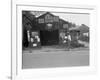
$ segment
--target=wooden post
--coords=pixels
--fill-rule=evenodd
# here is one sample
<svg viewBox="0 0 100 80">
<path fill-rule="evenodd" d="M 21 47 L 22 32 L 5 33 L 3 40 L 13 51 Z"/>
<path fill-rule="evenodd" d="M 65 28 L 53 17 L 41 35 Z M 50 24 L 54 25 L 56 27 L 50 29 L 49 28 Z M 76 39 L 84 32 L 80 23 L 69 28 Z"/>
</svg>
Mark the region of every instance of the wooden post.
<svg viewBox="0 0 100 80">
<path fill-rule="evenodd" d="M 70 34 L 69 27 L 68 25 L 67 32 L 68 36 L 67 34 L 68 40 L 68 51 L 70 51 L 70 39 L 69 41 Z"/>
<path fill-rule="evenodd" d="M 70 43 L 69 36 L 70 34 L 69 31 L 67 36 L 68 38 L 68 51 L 70 51 Z"/>
</svg>

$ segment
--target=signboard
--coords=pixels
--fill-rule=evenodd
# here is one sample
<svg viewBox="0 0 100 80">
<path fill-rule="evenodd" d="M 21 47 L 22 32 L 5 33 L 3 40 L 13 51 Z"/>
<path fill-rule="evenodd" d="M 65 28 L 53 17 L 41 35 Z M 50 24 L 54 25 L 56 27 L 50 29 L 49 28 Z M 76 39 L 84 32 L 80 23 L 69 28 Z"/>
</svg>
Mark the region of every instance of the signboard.
<svg viewBox="0 0 100 80">
<path fill-rule="evenodd" d="M 43 18 L 38 19 L 38 22 L 41 23 L 50 23 L 55 22 L 59 22 L 59 17 L 57 16 L 53 16 L 49 14 L 48 14 Z"/>
<path fill-rule="evenodd" d="M 45 21 L 46 23 L 51 22 L 53 22 L 53 17 L 51 15 L 47 14 L 45 17 Z"/>
<path fill-rule="evenodd" d="M 53 25 L 49 23 L 47 25 L 47 29 L 51 29 Z"/>
</svg>

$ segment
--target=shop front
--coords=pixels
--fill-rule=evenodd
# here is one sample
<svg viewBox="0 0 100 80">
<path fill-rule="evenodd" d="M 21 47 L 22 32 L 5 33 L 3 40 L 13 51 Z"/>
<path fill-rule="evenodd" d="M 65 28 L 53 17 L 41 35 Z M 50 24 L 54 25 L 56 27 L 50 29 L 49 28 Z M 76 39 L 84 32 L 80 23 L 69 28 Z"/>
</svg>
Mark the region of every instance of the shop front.
<svg viewBox="0 0 100 80">
<path fill-rule="evenodd" d="M 68 36 L 66 35 L 68 31 L 68 22 L 65 21 L 59 18 L 59 16 L 56 16 L 52 14 L 49 12 L 46 13 L 36 18 L 36 22 L 37 26 L 35 27 L 33 26 L 30 32 L 30 47 L 34 47 L 45 46 L 57 45 L 62 44 L 66 44 L 64 43 L 63 42 L 64 38 Z"/>
<path fill-rule="evenodd" d="M 40 31 L 40 36 L 41 42 L 41 46 L 44 45 L 42 46 L 49 45 L 55 45 L 59 43 L 59 34 L 58 30 L 42 30 L 44 31 Z"/>
</svg>

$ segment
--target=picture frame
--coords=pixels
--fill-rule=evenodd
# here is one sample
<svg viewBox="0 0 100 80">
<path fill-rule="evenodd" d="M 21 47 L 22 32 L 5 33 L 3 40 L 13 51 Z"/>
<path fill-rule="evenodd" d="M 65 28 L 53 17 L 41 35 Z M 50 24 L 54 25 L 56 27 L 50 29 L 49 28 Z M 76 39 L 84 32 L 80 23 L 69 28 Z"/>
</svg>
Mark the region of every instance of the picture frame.
<svg viewBox="0 0 100 80">
<path fill-rule="evenodd" d="M 95 39 L 96 35 L 96 29 L 95 31 L 96 25 L 96 8 L 93 6 L 88 6 L 72 5 L 56 4 L 49 4 L 43 3 L 40 5 L 37 4 L 39 3 L 33 3 L 29 2 L 29 3 L 26 2 L 13 0 L 12 3 L 12 18 L 11 16 L 12 22 L 12 50 L 11 57 L 12 55 L 11 62 L 11 78 L 12 80 L 19 79 L 17 80 L 22 79 L 20 80 L 29 79 L 38 79 L 54 77 L 60 76 L 64 77 L 66 76 L 83 75 L 92 74 L 96 72 L 97 70 L 96 65 L 97 67 L 96 59 L 97 55 L 96 50 L 97 52 L 96 46 L 96 42 L 95 44 L 96 38 Z M 90 61 L 89 66 L 83 66 L 79 67 L 81 66 L 75 67 L 69 67 L 47 68 L 31 69 L 22 69 L 22 53 L 21 55 L 22 51 L 22 27 L 21 29 L 22 23 L 22 11 L 24 10 L 28 10 L 33 11 L 31 10 L 36 11 L 36 10 L 41 11 L 48 11 L 65 12 L 82 13 L 89 14 L 89 19 L 90 17 L 89 24 L 91 26 L 90 31 L 91 36 L 90 37 L 90 51 L 89 55 L 90 53 L 89 59 Z"/>
</svg>

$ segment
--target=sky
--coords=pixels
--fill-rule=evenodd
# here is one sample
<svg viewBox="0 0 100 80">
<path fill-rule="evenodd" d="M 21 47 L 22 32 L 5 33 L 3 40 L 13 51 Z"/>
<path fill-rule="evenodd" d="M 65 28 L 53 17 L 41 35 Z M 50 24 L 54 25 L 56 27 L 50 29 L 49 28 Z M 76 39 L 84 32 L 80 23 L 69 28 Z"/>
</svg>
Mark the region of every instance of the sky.
<svg viewBox="0 0 100 80">
<path fill-rule="evenodd" d="M 85 24 L 85 25 L 89 26 L 89 15 L 87 14 L 71 14 L 67 13 L 69 14 L 65 13 L 54 13 L 52 14 L 56 15 L 65 20 L 76 24 L 77 25 Z"/>
<path fill-rule="evenodd" d="M 80 26 L 81 24 L 85 24 L 85 25 L 89 26 L 89 14 L 81 14 L 67 13 L 63 13 L 55 12 L 57 13 L 54 12 L 50 12 L 53 14 L 57 16 L 58 16 L 66 21 L 68 21 L 74 23 L 75 23 L 75 24 Z M 44 11 L 40 12 L 42 11 L 33 11 L 30 13 L 37 15 L 38 16 L 45 13 Z"/>
</svg>

